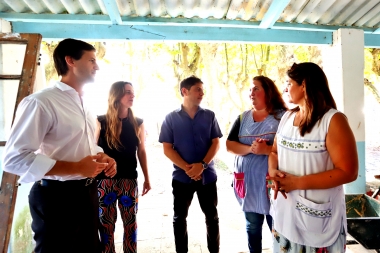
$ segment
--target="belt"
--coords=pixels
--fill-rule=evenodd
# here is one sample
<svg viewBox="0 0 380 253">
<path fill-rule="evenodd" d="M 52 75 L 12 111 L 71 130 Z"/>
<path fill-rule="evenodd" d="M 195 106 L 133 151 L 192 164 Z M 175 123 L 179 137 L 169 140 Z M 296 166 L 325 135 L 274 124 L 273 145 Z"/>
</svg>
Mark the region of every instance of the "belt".
<svg viewBox="0 0 380 253">
<path fill-rule="evenodd" d="M 46 179 L 42 179 L 36 182 L 37 183 L 42 186 L 45 187 L 61 187 L 59 186 L 66 187 L 85 187 L 91 185 L 95 180 L 96 182 L 95 178 L 89 178 L 85 179 L 77 180 L 72 180 L 62 181 Z"/>
</svg>

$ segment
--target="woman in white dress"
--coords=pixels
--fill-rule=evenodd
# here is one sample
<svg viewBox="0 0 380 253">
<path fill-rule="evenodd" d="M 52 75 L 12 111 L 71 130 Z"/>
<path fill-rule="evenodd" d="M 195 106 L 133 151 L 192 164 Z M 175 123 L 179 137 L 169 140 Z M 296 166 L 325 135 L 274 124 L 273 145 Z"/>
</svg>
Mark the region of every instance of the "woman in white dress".
<svg viewBox="0 0 380 253">
<path fill-rule="evenodd" d="M 289 78 L 286 91 L 289 96 L 289 101 L 298 106 L 285 113 L 280 122 L 268 163 L 269 180 L 273 182 L 271 187 L 274 191 L 271 207 L 271 212 L 274 222 L 273 230 L 274 240 L 274 253 L 281 252 L 315 252 L 320 253 L 329 252 L 336 253 L 345 252 L 346 236 L 347 231 L 345 201 L 343 185 L 355 180 L 358 174 L 358 159 L 355 140 L 347 119 L 344 114 L 336 110 L 336 105 L 329 89 L 327 79 L 322 69 L 314 63 L 302 63 L 293 65 L 287 73 Z"/>
</svg>

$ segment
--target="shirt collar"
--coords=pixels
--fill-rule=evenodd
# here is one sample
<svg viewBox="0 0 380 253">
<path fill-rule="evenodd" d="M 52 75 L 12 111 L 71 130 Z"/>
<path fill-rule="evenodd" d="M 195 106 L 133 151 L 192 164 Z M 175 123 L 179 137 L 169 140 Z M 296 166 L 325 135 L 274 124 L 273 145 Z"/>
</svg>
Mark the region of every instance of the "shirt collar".
<svg viewBox="0 0 380 253">
<path fill-rule="evenodd" d="M 55 83 L 55 87 L 61 90 L 62 91 L 75 91 L 76 93 L 75 89 L 68 85 L 62 82 L 58 81 Z"/>
<path fill-rule="evenodd" d="M 181 104 L 180 108 L 179 108 L 175 110 L 177 113 L 181 111 L 185 111 L 183 109 L 183 105 Z M 197 112 L 202 111 L 200 110 L 205 110 L 201 107 L 199 105 L 198 108 Z"/>
</svg>

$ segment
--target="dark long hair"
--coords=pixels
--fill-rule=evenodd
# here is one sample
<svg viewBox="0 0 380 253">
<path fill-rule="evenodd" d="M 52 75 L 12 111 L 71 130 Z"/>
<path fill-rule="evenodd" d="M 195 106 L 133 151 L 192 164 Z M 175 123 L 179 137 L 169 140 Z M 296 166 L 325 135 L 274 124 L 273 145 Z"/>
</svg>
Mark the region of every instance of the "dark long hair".
<svg viewBox="0 0 380 253">
<path fill-rule="evenodd" d="M 265 92 L 265 99 L 266 109 L 269 114 L 274 116 L 275 118 L 279 120 L 281 118 L 277 118 L 277 114 L 279 110 L 287 110 L 287 108 L 286 104 L 282 98 L 282 96 L 280 92 L 274 82 L 269 78 L 261 75 L 262 76 L 256 76 L 252 79 L 258 81 L 262 84 L 261 85 Z"/>
<path fill-rule="evenodd" d="M 321 68 L 317 64 L 310 62 L 306 62 L 298 64 L 294 63 L 292 67 L 287 71 L 287 75 L 299 85 L 303 85 L 301 84 L 304 83 L 306 92 L 305 103 L 305 115 L 304 119 L 300 123 L 299 128 L 301 136 L 303 136 L 307 133 L 310 133 L 313 128 L 318 121 L 322 118 L 324 114 L 332 108 L 337 110 L 336 104 L 332 95 L 330 91 L 327 78 L 325 74 Z M 301 109 L 298 107 L 291 109 L 292 113 L 295 113 Z"/>
</svg>

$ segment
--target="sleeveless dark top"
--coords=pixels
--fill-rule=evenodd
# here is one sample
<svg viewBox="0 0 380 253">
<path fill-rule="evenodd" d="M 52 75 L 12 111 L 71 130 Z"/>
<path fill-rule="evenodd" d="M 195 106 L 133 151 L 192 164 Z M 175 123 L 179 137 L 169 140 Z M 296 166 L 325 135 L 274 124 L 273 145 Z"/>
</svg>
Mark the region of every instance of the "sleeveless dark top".
<svg viewBox="0 0 380 253">
<path fill-rule="evenodd" d="M 107 127 L 105 114 L 97 117 L 99 122 L 100 122 L 101 128 L 99 137 L 98 141 L 98 145 L 103 149 L 105 154 L 106 154 L 115 160 L 117 165 L 117 174 L 112 178 L 115 179 L 125 178 L 128 179 L 137 179 L 137 159 L 136 154 L 139 143 L 138 137 L 136 135 L 134 129 L 132 125 L 128 120 L 128 118 L 121 119 L 122 123 L 122 129 L 120 137 L 120 140 L 123 146 L 117 150 L 108 146 L 106 139 L 106 129 Z M 95 178 L 100 179 L 110 179 L 102 172 Z M 142 119 L 136 117 L 137 122 L 139 127 L 143 123 Z"/>
</svg>

